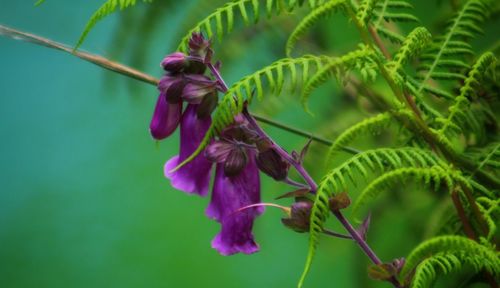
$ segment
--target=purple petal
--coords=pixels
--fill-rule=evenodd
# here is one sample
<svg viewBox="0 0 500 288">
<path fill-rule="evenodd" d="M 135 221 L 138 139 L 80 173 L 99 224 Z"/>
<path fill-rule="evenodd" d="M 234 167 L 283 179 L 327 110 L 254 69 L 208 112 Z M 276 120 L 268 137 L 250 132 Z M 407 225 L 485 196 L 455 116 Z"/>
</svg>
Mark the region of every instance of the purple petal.
<svg viewBox="0 0 500 288">
<path fill-rule="evenodd" d="M 247 254 L 253 253 L 259 250 L 258 246 L 255 242 L 252 232 L 253 222 L 256 217 L 263 212 L 263 207 L 254 208 L 250 208 L 237 212 L 238 209 L 251 204 L 260 203 L 260 185 L 259 172 L 255 162 L 253 153 L 249 153 L 249 160 L 247 165 L 241 173 L 233 177 L 227 177 L 224 173 L 224 164 L 217 164 L 214 186 L 211 202 L 208 207 L 206 213 L 209 217 L 214 219 L 221 223 L 222 227 L 221 232 L 212 240 L 212 247 L 216 249 L 221 255 L 229 255 L 241 252 Z"/>
<path fill-rule="evenodd" d="M 177 189 L 189 193 L 197 194 L 201 196 L 207 195 L 209 189 L 210 175 L 212 163 L 205 158 L 204 153 L 201 153 L 190 162 L 185 165 L 175 172 L 170 173 L 175 167 L 190 156 L 197 148 L 201 142 L 210 126 L 211 122 L 210 118 L 200 119 L 196 116 L 197 105 L 188 105 L 182 116 L 180 136 L 181 137 L 180 146 L 180 153 L 172 158 L 166 163 L 164 168 L 165 176 L 171 180 L 171 185 Z"/>
<path fill-rule="evenodd" d="M 163 139 L 169 136 L 174 132 L 178 125 L 181 117 L 182 107 L 182 103 L 178 103 L 172 104 L 167 102 L 166 98 L 163 92 L 159 96 L 156 105 L 154 113 L 150 125 L 150 132 L 153 138 L 159 140 Z"/>
</svg>

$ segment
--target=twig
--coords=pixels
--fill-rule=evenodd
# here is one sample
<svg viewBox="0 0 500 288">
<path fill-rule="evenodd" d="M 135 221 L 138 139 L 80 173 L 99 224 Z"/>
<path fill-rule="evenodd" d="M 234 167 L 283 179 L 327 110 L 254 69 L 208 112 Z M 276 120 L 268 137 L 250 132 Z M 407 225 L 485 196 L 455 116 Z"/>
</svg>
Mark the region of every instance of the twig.
<svg viewBox="0 0 500 288">
<path fill-rule="evenodd" d="M 36 35 L 28 33 L 4 26 L 0 24 L 0 35 L 12 38 L 18 40 L 24 41 L 50 48 L 65 52 L 103 68 L 123 75 L 156 86 L 159 81 L 157 78 L 130 67 L 117 62 L 112 61 L 99 55 L 81 51 L 75 51 L 70 47 L 64 44 Z M 265 123 L 300 136 L 309 138 L 321 144 L 331 146 L 333 142 L 324 138 L 316 136 L 299 129 L 287 125 L 267 118 L 263 116 L 255 115 L 251 115 L 256 119 L 261 122 Z M 345 152 L 353 154 L 358 154 L 360 151 L 354 148 L 345 146 L 341 148 Z"/>
</svg>

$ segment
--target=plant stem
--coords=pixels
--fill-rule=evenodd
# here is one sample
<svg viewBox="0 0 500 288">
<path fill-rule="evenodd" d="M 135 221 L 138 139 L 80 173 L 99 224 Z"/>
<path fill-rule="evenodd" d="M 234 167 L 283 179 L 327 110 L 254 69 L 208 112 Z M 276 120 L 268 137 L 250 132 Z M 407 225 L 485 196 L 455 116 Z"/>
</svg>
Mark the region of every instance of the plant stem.
<svg viewBox="0 0 500 288">
<path fill-rule="evenodd" d="M 75 51 L 70 47 L 61 43 L 56 42 L 49 39 L 0 25 L 0 35 L 46 47 L 65 52 L 86 61 L 108 70 L 142 82 L 157 86 L 159 81 L 157 78 L 130 67 L 117 62 L 112 61 L 99 55 L 80 51 Z M 304 131 L 264 117 L 263 116 L 253 115 L 258 121 L 262 122 L 297 135 L 310 138 L 321 144 L 331 146 L 334 142 L 321 137 L 314 136 Z M 353 154 L 361 152 L 353 147 L 341 147 L 346 152 Z"/>
</svg>

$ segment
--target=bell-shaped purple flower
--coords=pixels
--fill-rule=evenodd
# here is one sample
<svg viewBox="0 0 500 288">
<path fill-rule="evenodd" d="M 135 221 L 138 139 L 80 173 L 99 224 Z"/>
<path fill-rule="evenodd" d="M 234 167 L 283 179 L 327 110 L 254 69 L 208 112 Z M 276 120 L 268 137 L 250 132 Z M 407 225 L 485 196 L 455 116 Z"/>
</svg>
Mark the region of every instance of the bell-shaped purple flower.
<svg viewBox="0 0 500 288">
<path fill-rule="evenodd" d="M 182 115 L 180 137 L 180 153 L 172 158 L 166 163 L 164 168 L 165 176 L 171 180 L 171 185 L 175 188 L 182 191 L 199 195 L 204 196 L 208 193 L 212 163 L 206 159 L 203 153 L 194 158 L 193 160 L 176 171 L 170 172 L 179 164 L 190 156 L 197 148 L 201 142 L 209 128 L 212 120 L 209 117 L 205 118 L 198 118 L 197 113 L 198 105 L 189 104 Z"/>
<path fill-rule="evenodd" d="M 159 96 L 156 105 L 154 113 L 150 125 L 150 132 L 153 138 L 157 140 L 163 139 L 169 136 L 174 132 L 178 125 L 181 117 L 182 107 L 182 103 L 167 103 L 166 95 L 163 91 Z"/>
<path fill-rule="evenodd" d="M 263 207 L 254 207 L 238 211 L 239 209 L 252 204 L 260 203 L 260 186 L 259 171 L 254 160 L 255 156 L 253 151 L 249 151 L 248 163 L 240 173 L 231 177 L 227 176 L 224 171 L 224 163 L 217 164 L 214 186 L 211 201 L 206 212 L 207 216 L 216 220 L 221 223 L 221 230 L 212 241 L 212 247 L 216 249 L 221 255 L 231 255 L 239 252 L 249 254 L 259 251 L 259 247 L 254 240 L 252 232 L 253 222 L 256 217 L 263 212 Z"/>
</svg>

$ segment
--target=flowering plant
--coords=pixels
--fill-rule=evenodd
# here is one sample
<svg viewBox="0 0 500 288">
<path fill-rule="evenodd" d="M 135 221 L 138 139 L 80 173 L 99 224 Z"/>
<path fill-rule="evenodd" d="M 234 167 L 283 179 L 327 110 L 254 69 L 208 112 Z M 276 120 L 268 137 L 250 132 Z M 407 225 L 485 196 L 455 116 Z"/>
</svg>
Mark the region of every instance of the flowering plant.
<svg viewBox="0 0 500 288">
<path fill-rule="evenodd" d="M 150 124 L 150 134 L 156 140 L 166 139 L 180 126 L 180 152 L 165 163 L 164 173 L 173 188 L 203 197 L 211 193 L 206 215 L 220 224 L 220 232 L 212 239 L 212 247 L 222 255 L 251 254 L 260 251 L 253 232 L 254 221 L 268 206 L 283 210 L 282 226 L 299 233 L 308 233 L 309 243 L 306 264 L 298 285 L 302 286 L 311 267 L 321 236 L 340 238 L 356 245 L 372 263 L 368 270 L 369 277 L 395 287 L 430 287 L 440 274 L 454 274 L 458 277 L 446 282 L 449 287 L 480 282 L 497 288 L 500 269 L 497 247 L 500 184 L 499 179 L 500 147 L 498 133 L 499 84 L 495 77 L 497 56 L 500 50 L 498 42 L 480 53 L 470 42 L 500 11 L 498 1 L 480 0 L 451 1 L 452 20 L 433 36 L 426 27 L 415 24 L 407 31 L 398 26 L 404 22 L 419 23 L 410 1 L 282 0 L 233 0 L 216 9 L 186 34 L 177 49 L 160 62 L 165 74 L 159 81 L 141 72 L 92 54 L 78 51 L 37 36 L 0 26 L 0 34 L 65 51 L 103 67 L 157 86 L 159 94 Z M 342 90 L 360 104 L 355 108 L 371 114 L 346 129 L 331 141 L 253 114 L 251 104 L 254 98 L 261 99 L 268 95 L 300 89 L 304 111 L 311 112 L 307 104 L 312 93 L 331 78 L 337 79 Z M 264 10 L 270 18 L 276 14 L 291 15 L 301 9 L 306 10 L 285 44 L 286 57 L 250 74 L 229 86 L 225 83 L 213 45 L 217 36 L 221 40 L 232 30 L 237 17 L 249 25 L 251 16 L 256 23 Z M 368 243 L 371 213 L 362 209 L 378 207 L 374 200 L 392 191 L 390 204 L 398 206 L 398 192 L 419 193 L 423 190 L 433 192 L 435 202 L 444 202 L 429 209 L 431 216 L 418 214 L 419 223 L 429 220 L 427 239 L 418 245 L 405 257 L 395 252 L 389 260 L 382 261 Z M 348 52 L 340 55 L 315 48 L 314 53 L 293 57 L 299 42 L 319 20 L 338 13 L 347 17 L 361 39 Z M 301 151 L 288 151 L 262 128 L 260 122 L 266 122 L 284 130 L 310 138 Z M 305 161 L 313 156 L 309 149 L 313 142 L 328 144 L 329 150 L 319 153 L 327 170 L 317 183 Z M 108 0 L 94 15 L 78 43 L 77 48 L 97 21 L 115 10 L 135 5 L 135 0 Z M 262 173 L 285 186 L 288 192 L 277 196 L 274 203 L 262 203 L 261 198 Z M 377 138 L 380 133 L 389 133 L 390 146 L 374 141 L 357 144 L 364 150 L 348 146 L 362 136 Z M 345 210 L 365 217 L 354 226 L 345 215 Z M 334 232 L 327 221 L 331 215 L 346 232 Z M 340 151 L 350 154 L 346 161 L 339 158 Z M 285 197 L 293 200 L 287 205 L 279 204 Z M 337 125 L 337 120 L 326 124 Z"/>
</svg>

